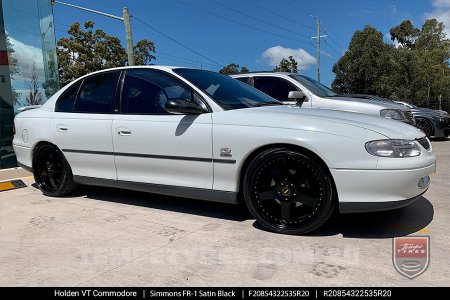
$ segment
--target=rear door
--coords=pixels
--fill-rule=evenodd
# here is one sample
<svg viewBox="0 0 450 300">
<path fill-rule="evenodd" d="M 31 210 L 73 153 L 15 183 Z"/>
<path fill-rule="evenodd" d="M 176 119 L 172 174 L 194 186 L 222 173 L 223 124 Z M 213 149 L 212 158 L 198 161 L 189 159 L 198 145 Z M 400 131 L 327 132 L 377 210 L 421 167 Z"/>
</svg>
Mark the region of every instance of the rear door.
<svg viewBox="0 0 450 300">
<path fill-rule="evenodd" d="M 54 117 L 51 121 L 50 128 L 53 140 L 62 151 L 70 164 L 74 175 L 98 178 L 116 179 L 111 131 L 116 91 L 120 74 L 119 70 L 92 75 L 70 86 L 59 98 L 56 104 Z"/>
</svg>

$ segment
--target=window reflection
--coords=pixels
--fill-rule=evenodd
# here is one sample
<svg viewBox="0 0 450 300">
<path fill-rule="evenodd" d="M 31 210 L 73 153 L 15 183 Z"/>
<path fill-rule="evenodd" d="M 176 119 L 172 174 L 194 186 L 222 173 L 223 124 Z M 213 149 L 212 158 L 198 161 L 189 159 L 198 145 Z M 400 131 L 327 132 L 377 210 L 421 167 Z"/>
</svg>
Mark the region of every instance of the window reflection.
<svg viewBox="0 0 450 300">
<path fill-rule="evenodd" d="M 58 72 L 52 7 L 49 0 L 0 0 L 0 102 L 1 114 L 0 119 L 1 125 L 0 140 L 1 138 L 0 168 L 5 168 L 15 166 L 15 158 L 12 149 L 12 137 L 13 119 L 21 107 L 29 105 L 37 105 L 42 104 L 59 89 Z"/>
</svg>

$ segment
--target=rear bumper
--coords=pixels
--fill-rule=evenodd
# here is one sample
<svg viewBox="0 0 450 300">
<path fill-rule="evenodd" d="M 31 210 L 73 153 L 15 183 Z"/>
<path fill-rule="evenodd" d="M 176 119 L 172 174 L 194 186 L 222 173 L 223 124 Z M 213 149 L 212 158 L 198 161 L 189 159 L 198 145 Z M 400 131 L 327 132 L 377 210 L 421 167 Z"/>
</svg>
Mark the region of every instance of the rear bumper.
<svg viewBox="0 0 450 300">
<path fill-rule="evenodd" d="M 32 170 L 32 149 L 28 147 L 18 146 L 20 145 L 13 144 L 13 148 L 16 155 L 18 165 L 24 169 L 30 171 Z"/>
<path fill-rule="evenodd" d="M 436 168 L 436 163 L 422 168 L 401 170 L 360 170 L 338 169 L 330 169 L 336 185 L 339 199 L 339 206 L 341 213 L 378 211 L 394 209 L 407 205 L 415 201 L 419 197 L 426 192 L 429 185 L 428 175 L 435 172 Z"/>
</svg>

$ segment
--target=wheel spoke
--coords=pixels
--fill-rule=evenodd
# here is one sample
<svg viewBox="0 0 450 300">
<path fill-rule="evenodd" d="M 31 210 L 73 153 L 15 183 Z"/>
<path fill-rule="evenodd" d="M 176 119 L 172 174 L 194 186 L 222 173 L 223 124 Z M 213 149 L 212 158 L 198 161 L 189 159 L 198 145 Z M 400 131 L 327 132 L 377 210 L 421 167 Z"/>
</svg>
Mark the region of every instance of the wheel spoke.
<svg viewBox="0 0 450 300">
<path fill-rule="evenodd" d="M 47 178 L 49 176 L 47 172 L 44 170 L 40 173 L 43 178 Z"/>
<path fill-rule="evenodd" d="M 58 187 L 60 185 L 61 181 L 62 181 L 60 177 L 55 177 L 54 180 Z"/>
<path fill-rule="evenodd" d="M 49 180 L 52 186 L 52 188 L 56 188 L 57 186 L 57 185 L 53 177 L 51 176 L 50 175 Z"/>
<path fill-rule="evenodd" d="M 276 198 L 277 194 L 275 190 L 270 190 L 268 191 L 259 193 L 258 195 L 259 199 L 264 201 L 265 200 L 272 200 Z"/>
<path fill-rule="evenodd" d="M 308 206 L 313 207 L 318 204 L 318 199 L 314 198 L 302 193 L 297 193 L 297 195 L 294 200 L 296 202 L 298 202 Z"/>
<path fill-rule="evenodd" d="M 48 158 L 50 162 L 54 162 L 55 158 L 53 152 L 51 151 L 49 151 L 47 157 L 48 155 Z"/>
<path fill-rule="evenodd" d="M 301 170 L 296 170 L 296 172 L 292 175 L 291 176 L 292 180 L 296 185 L 304 182 L 306 178 L 306 174 L 300 171 Z"/>
<path fill-rule="evenodd" d="M 291 212 L 293 203 L 291 202 L 284 202 L 284 201 L 280 203 L 281 205 L 281 219 L 288 221 L 292 220 L 291 219 Z"/>
<path fill-rule="evenodd" d="M 290 179 L 292 176 L 289 172 L 287 168 L 285 166 L 275 165 L 277 164 L 272 164 L 269 169 L 270 174 L 275 182 L 278 183 L 285 179 Z"/>
</svg>

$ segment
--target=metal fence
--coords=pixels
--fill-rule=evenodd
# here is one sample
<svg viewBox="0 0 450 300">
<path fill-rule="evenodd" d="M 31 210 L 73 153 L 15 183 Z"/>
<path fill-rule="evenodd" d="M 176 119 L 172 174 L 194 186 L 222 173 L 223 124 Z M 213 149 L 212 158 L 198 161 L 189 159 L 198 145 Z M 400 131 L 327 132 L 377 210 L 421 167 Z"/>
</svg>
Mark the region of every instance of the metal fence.
<svg viewBox="0 0 450 300">
<path fill-rule="evenodd" d="M 450 98 L 442 98 L 441 101 L 441 109 L 450 113 Z M 440 107 L 438 99 L 431 99 L 430 103 L 430 107 L 428 108 L 435 109 L 440 109 Z"/>
</svg>

